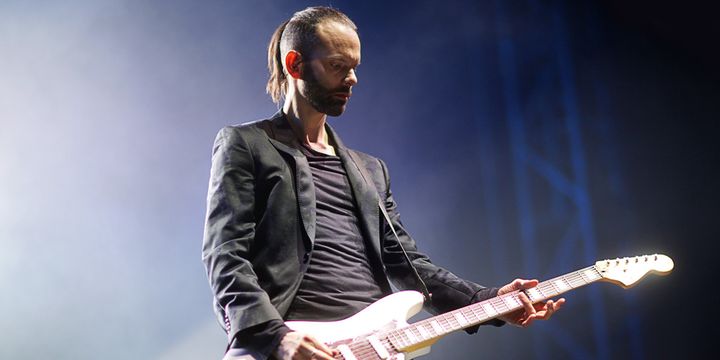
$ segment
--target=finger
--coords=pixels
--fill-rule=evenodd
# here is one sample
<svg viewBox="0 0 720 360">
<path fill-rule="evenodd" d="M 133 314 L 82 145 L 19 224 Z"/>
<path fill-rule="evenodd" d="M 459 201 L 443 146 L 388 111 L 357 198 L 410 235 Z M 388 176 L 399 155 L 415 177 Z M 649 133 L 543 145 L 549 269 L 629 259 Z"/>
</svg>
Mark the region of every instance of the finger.
<svg viewBox="0 0 720 360">
<path fill-rule="evenodd" d="M 547 320 L 551 317 L 555 310 L 555 304 L 552 300 L 548 300 L 546 304 L 545 312 L 543 313 L 541 317 L 543 320 Z"/>
<path fill-rule="evenodd" d="M 536 279 L 533 279 L 529 280 L 521 280 L 521 284 L 519 288 L 517 289 L 527 289 L 535 287 L 539 284 L 539 281 Z"/>
<path fill-rule="evenodd" d="M 518 298 L 522 304 L 525 311 L 525 317 L 529 317 L 531 315 L 536 313 L 536 310 L 532 303 L 529 299 L 524 293 L 520 292 L 518 295 Z"/>
<path fill-rule="evenodd" d="M 522 288 L 522 284 L 523 280 L 518 278 L 517 278 L 510 283 L 500 288 L 499 292 L 498 290 L 498 295 L 500 295 L 514 291 Z"/>
<path fill-rule="evenodd" d="M 325 360 L 334 360 L 334 357 L 323 352 L 318 349 L 314 354 L 314 356 L 309 359 L 314 360 L 318 360 L 316 359 Z"/>
<path fill-rule="evenodd" d="M 312 346 L 310 342 L 306 341 L 306 337 L 302 337 L 302 341 L 296 350 L 294 356 L 291 358 L 294 360 L 304 360 L 311 359 L 318 351 Z"/>
<path fill-rule="evenodd" d="M 547 320 L 561 307 L 566 300 L 562 298 L 556 301 L 550 300 L 545 304 L 543 309 L 537 311 L 536 319 Z"/>
<path fill-rule="evenodd" d="M 538 316 L 534 314 L 529 316 L 520 323 L 520 326 L 524 327 L 528 327 L 535 319 Z"/>
<path fill-rule="evenodd" d="M 315 360 L 319 359 L 326 360 L 333 360 L 334 358 L 324 352 L 320 349 L 306 343 L 301 347 L 302 351 L 298 351 L 292 358 L 294 360 Z"/>
<path fill-rule="evenodd" d="M 511 284 L 511 286 L 513 290 L 517 290 L 521 289 L 523 284 L 525 280 L 517 278 Z"/>
<path fill-rule="evenodd" d="M 314 346 L 317 349 L 323 353 L 331 356 L 335 356 L 337 351 L 332 349 L 325 344 L 314 337 L 310 336 L 308 336 L 309 340 Z M 317 353 L 316 352 L 316 356 L 321 354 Z"/>
</svg>

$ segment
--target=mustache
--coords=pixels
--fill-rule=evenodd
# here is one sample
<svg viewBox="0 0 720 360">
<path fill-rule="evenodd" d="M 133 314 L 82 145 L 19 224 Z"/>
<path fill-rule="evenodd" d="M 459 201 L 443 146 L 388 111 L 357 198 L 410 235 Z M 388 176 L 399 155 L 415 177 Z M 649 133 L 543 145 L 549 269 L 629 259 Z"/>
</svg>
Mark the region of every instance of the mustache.
<svg viewBox="0 0 720 360">
<path fill-rule="evenodd" d="M 331 90 L 330 93 L 335 94 L 341 93 L 350 95 L 351 93 L 351 87 L 346 86 L 342 86 L 344 87 L 341 87 Z"/>
</svg>

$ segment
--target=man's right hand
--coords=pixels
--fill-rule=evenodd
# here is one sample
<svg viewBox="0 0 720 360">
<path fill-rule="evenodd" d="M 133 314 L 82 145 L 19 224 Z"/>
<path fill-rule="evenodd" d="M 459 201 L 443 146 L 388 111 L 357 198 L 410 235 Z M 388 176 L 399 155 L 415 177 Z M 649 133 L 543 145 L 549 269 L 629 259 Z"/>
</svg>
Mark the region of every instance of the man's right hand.
<svg viewBox="0 0 720 360">
<path fill-rule="evenodd" d="M 315 360 L 319 359 L 326 360 L 333 360 L 335 356 L 339 354 L 338 351 L 330 348 L 322 342 L 307 334 L 291 331 L 284 336 L 278 347 L 272 354 L 278 359 L 285 360 Z"/>
</svg>

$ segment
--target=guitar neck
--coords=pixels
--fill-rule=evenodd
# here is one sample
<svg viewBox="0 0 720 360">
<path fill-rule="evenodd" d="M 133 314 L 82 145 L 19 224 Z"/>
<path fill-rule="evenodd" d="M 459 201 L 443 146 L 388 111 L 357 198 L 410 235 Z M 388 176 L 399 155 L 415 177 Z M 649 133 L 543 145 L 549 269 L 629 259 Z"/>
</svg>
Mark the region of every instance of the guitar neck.
<svg viewBox="0 0 720 360">
<path fill-rule="evenodd" d="M 387 332 L 387 337 L 396 349 L 403 351 L 428 344 L 452 332 L 473 326 L 512 312 L 523 307 L 518 297 L 521 291 L 515 291 L 480 302 L 414 323 L 406 327 Z M 594 265 L 540 283 L 535 287 L 524 291 L 532 303 L 543 301 L 576 288 L 581 287 L 602 279 L 601 274 Z"/>
</svg>

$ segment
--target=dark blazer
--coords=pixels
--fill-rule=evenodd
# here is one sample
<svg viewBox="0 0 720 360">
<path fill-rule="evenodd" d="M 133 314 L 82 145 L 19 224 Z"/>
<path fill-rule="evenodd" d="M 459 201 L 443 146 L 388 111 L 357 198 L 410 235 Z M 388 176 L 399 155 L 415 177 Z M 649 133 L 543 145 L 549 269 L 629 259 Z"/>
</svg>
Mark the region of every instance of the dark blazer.
<svg viewBox="0 0 720 360">
<path fill-rule="evenodd" d="M 313 254 L 316 208 L 313 180 L 307 160 L 299 149 L 299 144 L 284 115 L 279 112 L 271 118 L 237 126 L 225 127 L 218 133 L 213 150 L 202 258 L 205 265 L 214 297 L 215 311 L 231 340 L 238 331 L 273 319 L 282 319 L 293 299 Z M 428 257 L 418 251 L 415 242 L 404 229 L 391 192 L 387 168 L 382 161 L 369 155 L 346 148 L 332 129 L 327 125 L 327 130 L 347 173 L 355 198 L 363 234 L 370 245 L 370 262 L 381 266 L 387 277 L 399 289 L 419 289 L 395 238 L 379 210 L 378 197 L 382 200 L 405 249 L 433 296 L 432 305 L 426 306 L 433 313 L 449 311 L 495 295 L 496 291 L 459 278 L 450 272 L 431 263 Z M 388 283 L 381 285 L 388 289 Z"/>
</svg>

